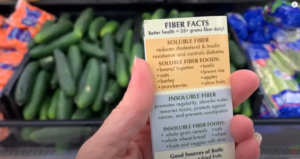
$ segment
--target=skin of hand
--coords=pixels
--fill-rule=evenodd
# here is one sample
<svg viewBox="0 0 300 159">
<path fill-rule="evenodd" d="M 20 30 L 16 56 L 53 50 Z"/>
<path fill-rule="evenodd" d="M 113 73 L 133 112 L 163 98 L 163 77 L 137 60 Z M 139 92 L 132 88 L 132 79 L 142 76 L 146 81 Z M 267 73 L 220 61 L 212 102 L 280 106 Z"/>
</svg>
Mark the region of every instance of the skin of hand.
<svg viewBox="0 0 300 159">
<path fill-rule="evenodd" d="M 144 60 L 135 57 L 131 79 L 127 91 L 119 105 L 115 108 L 97 132 L 83 144 L 78 153 L 76 159 L 153 159 L 151 141 L 149 114 L 152 108 L 154 99 L 154 81 L 149 66 Z M 255 132 L 253 126 L 253 122 L 245 116 L 241 115 L 237 115 L 232 118 L 230 125 L 231 132 L 236 144 L 236 159 L 258 159 L 260 152 L 260 145 L 262 138 L 260 134 Z M 232 94 L 233 107 L 237 106 L 249 97 L 257 88 L 259 84 L 259 80 L 255 73 L 247 70 L 239 70 L 230 75 Z"/>
</svg>

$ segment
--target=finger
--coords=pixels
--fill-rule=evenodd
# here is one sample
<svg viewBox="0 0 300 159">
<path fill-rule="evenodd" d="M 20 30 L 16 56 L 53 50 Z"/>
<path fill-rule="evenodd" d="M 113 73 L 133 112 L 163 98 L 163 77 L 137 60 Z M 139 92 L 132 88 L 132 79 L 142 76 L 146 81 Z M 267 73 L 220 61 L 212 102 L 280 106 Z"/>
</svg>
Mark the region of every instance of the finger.
<svg viewBox="0 0 300 159">
<path fill-rule="evenodd" d="M 231 133 L 236 143 L 240 143 L 252 137 L 254 133 L 253 123 L 248 117 L 241 115 L 235 115 L 231 120 L 230 127 Z"/>
<path fill-rule="evenodd" d="M 242 103 L 245 100 L 258 88 L 259 84 L 259 80 L 257 76 L 254 72 L 247 70 L 240 70 L 235 72 L 230 76 L 231 84 L 232 97 L 233 103 L 233 107 L 235 107 Z"/>
<path fill-rule="evenodd" d="M 260 134 L 256 133 L 253 135 L 254 136 L 250 138 L 237 145 L 236 150 L 236 159 L 259 159 L 260 153 L 260 144 L 262 140 L 262 138 Z"/>
<path fill-rule="evenodd" d="M 89 144 L 95 146 L 101 147 L 110 148 L 109 153 L 113 154 L 118 153 L 122 153 L 121 151 L 129 145 L 131 140 L 134 138 L 145 125 L 147 121 L 150 112 L 153 105 L 154 95 L 154 84 L 152 75 L 150 69 L 145 61 L 141 59 L 136 58 L 133 67 L 131 80 L 128 87 L 127 91 L 124 96 L 122 100 L 116 108 L 112 112 L 105 121 L 99 130 L 89 139 L 85 145 Z"/>
</svg>

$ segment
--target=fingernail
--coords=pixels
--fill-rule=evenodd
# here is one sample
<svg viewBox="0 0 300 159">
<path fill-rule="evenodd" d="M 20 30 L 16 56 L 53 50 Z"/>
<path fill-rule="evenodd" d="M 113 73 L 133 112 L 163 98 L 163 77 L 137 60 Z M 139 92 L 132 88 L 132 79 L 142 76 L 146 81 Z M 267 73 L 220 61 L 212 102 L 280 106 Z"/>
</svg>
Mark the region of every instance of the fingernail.
<svg viewBox="0 0 300 159">
<path fill-rule="evenodd" d="M 135 55 L 134 60 L 133 66 L 134 68 L 137 62 L 137 57 Z"/>
<path fill-rule="evenodd" d="M 258 141 L 259 145 L 260 145 L 262 141 L 262 137 L 260 133 L 255 132 L 253 136 L 254 139 Z"/>
</svg>

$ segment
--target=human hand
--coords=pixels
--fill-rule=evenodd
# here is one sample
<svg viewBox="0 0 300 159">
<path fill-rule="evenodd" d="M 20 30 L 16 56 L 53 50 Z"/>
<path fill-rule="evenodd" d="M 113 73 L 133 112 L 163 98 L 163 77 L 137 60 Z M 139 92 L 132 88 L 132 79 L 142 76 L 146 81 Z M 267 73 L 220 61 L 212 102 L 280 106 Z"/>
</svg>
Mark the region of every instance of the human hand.
<svg viewBox="0 0 300 159">
<path fill-rule="evenodd" d="M 136 58 L 133 67 L 131 80 L 126 93 L 120 103 L 112 112 L 100 128 L 90 139 L 86 141 L 80 149 L 77 155 L 77 159 L 153 159 L 151 143 L 150 127 L 149 118 L 149 114 L 152 108 L 154 99 L 154 81 L 148 65 L 144 60 Z M 261 135 L 254 133 L 253 123 L 250 119 L 242 115 L 235 115 L 231 121 L 231 132 L 236 144 L 236 159 L 258 159 L 260 152 L 259 146 L 262 139 Z M 231 74 L 231 83 L 233 106 L 237 106 L 250 96 L 257 88 L 259 84 L 259 80 L 255 73 L 245 70 L 241 70 Z"/>
</svg>

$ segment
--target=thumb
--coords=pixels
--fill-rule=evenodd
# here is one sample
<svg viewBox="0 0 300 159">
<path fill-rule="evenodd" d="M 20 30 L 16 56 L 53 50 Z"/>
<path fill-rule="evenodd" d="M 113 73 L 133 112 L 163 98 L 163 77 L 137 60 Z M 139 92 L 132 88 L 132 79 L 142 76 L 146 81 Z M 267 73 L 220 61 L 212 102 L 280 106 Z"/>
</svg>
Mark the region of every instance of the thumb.
<svg viewBox="0 0 300 159">
<path fill-rule="evenodd" d="M 105 121 L 99 130 L 85 143 L 81 149 L 84 149 L 84 147 L 90 147 L 86 149 L 96 148 L 98 152 L 97 153 L 101 155 L 102 159 L 104 154 L 99 152 L 103 150 L 107 158 L 112 157 L 118 154 L 125 153 L 126 150 L 131 141 L 140 131 L 144 127 L 146 123 L 153 105 L 154 95 L 154 81 L 152 76 L 151 71 L 148 65 L 143 59 L 135 58 L 133 67 L 132 72 L 131 80 L 128 87 L 127 91 L 124 96 L 122 100 L 116 108 L 112 112 Z M 85 154 L 85 158 L 93 158 L 99 156 L 91 156 L 93 152 L 89 150 L 89 154 Z"/>
</svg>

